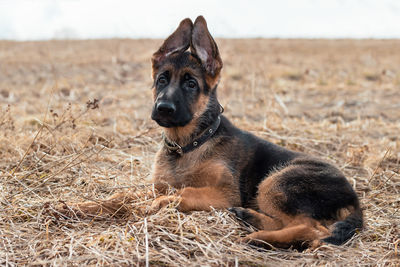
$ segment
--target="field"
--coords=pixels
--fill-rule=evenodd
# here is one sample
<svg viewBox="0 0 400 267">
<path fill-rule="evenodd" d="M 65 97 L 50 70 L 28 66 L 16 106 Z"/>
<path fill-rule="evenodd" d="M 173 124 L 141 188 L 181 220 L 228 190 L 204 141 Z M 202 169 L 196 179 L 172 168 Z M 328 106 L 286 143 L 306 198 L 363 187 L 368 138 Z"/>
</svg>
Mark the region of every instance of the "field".
<svg viewBox="0 0 400 267">
<path fill-rule="evenodd" d="M 149 179 L 154 155 L 161 143 L 161 129 L 150 119 L 151 101 L 150 57 L 162 40 L 97 40 L 75 41 L 21 42 L 0 41 L 0 265 L 116 265 L 144 265 L 181 266 L 188 265 L 217 266 L 266 266 L 336 266 L 400 266 L 400 40 L 222 40 L 218 41 L 224 64 L 219 90 L 219 98 L 228 117 L 238 126 L 288 148 L 306 152 L 334 163 L 345 173 L 360 197 L 365 213 L 365 229 L 343 246 L 325 245 L 317 249 L 301 252 L 280 249 L 262 250 L 237 242 L 238 238 L 253 230 L 236 220 L 226 211 L 180 213 L 171 205 L 156 214 L 148 215 L 145 211 L 154 198 L 137 197 L 123 216 L 106 217 L 101 215 L 92 219 L 63 219 L 54 216 L 54 207 L 68 201 L 101 200 L 117 192 L 128 190 L 140 192 L 150 189 Z"/>
</svg>

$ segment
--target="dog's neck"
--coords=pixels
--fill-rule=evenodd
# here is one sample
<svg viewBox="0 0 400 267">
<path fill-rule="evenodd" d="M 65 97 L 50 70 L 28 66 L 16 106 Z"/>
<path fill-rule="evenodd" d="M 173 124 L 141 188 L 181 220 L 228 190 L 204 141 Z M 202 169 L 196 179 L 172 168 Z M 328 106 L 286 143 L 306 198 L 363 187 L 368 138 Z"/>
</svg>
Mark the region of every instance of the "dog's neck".
<svg viewBox="0 0 400 267">
<path fill-rule="evenodd" d="M 196 124 L 195 120 L 197 119 L 192 119 L 192 121 L 187 125 L 183 127 L 164 128 L 164 135 L 165 137 L 169 142 L 178 144 L 181 146 L 185 146 L 191 142 L 196 136 L 197 131 L 196 128 Z"/>
<path fill-rule="evenodd" d="M 182 156 L 186 153 L 190 152 L 200 147 L 210 139 L 217 131 L 220 125 L 221 119 L 219 115 L 216 120 L 205 130 L 199 135 L 193 139 L 192 140 L 188 145 L 182 146 L 174 142 L 172 143 L 168 139 L 164 137 L 164 146 L 166 150 L 170 153 L 176 154 Z"/>
</svg>

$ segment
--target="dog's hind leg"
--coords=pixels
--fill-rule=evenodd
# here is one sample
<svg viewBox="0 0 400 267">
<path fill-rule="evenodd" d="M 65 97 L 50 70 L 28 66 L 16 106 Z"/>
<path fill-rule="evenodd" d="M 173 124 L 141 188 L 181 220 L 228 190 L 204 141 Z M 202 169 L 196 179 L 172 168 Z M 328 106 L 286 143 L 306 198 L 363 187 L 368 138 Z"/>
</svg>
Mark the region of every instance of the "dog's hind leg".
<svg viewBox="0 0 400 267">
<path fill-rule="evenodd" d="M 266 215 L 251 209 L 236 207 L 228 210 L 233 213 L 234 213 L 236 217 L 260 230 L 248 235 L 242 239 L 242 241 L 256 245 L 260 245 L 264 242 L 276 247 L 287 248 L 291 246 L 298 248 L 315 247 L 319 245 L 321 239 L 330 235 L 330 231 L 319 222 L 315 220 L 302 215 L 293 217 L 289 216 L 284 216 L 284 218 L 278 218 Z"/>
<path fill-rule="evenodd" d="M 278 230 L 282 228 L 284 226 L 282 221 L 280 219 L 264 214 L 248 208 L 237 207 L 233 207 L 228 209 L 231 213 L 232 213 L 238 218 L 244 222 L 257 228 L 257 229 L 270 231 L 273 230 Z"/>
<path fill-rule="evenodd" d="M 283 248 L 288 248 L 292 246 L 303 249 L 310 246 L 314 247 L 318 245 L 321 239 L 329 235 L 329 231 L 325 228 L 321 226 L 317 225 L 312 225 L 308 223 L 302 223 L 300 224 L 290 225 L 282 229 L 273 231 L 269 231 L 263 230 L 252 233 L 243 238 L 242 242 L 250 243 L 251 244 L 260 246 L 266 243 L 273 246 Z"/>
</svg>

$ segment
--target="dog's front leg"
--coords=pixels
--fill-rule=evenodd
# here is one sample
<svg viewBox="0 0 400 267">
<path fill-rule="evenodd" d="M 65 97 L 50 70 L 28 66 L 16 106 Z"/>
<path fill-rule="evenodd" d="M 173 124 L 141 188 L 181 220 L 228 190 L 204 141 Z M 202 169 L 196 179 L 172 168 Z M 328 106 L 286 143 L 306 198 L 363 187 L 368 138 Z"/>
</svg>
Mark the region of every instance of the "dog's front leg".
<svg viewBox="0 0 400 267">
<path fill-rule="evenodd" d="M 151 213 L 157 212 L 158 210 L 172 202 L 177 202 L 177 209 L 183 212 L 194 211 L 210 211 L 212 207 L 218 209 L 222 209 L 230 207 L 234 204 L 232 200 L 227 196 L 229 191 L 227 188 L 217 187 L 204 187 L 198 188 L 190 187 L 186 187 L 186 188 L 179 190 L 177 194 L 166 196 L 161 196 L 155 199 L 152 204 L 150 208 Z"/>
<path fill-rule="evenodd" d="M 65 202 L 55 207 L 52 213 L 56 216 L 66 217 L 91 218 L 97 218 L 99 219 L 105 217 L 119 217 L 127 215 L 130 211 L 130 206 L 136 199 L 143 198 L 151 198 L 155 195 L 166 194 L 170 188 L 168 184 L 162 182 L 154 183 L 154 188 L 148 190 L 136 192 L 132 191 L 122 192 L 116 193 L 104 200 L 80 202 Z"/>
<path fill-rule="evenodd" d="M 64 203 L 55 207 L 54 211 L 54 215 L 65 217 L 73 217 L 84 218 L 89 217 L 96 218 L 94 217 L 101 218 L 104 216 L 118 217 L 126 215 L 129 211 L 129 204 L 133 202 L 134 199 L 138 197 L 139 194 L 132 192 L 121 192 L 113 195 L 107 199 L 103 200 L 96 201 L 78 202 L 74 202 Z"/>
</svg>

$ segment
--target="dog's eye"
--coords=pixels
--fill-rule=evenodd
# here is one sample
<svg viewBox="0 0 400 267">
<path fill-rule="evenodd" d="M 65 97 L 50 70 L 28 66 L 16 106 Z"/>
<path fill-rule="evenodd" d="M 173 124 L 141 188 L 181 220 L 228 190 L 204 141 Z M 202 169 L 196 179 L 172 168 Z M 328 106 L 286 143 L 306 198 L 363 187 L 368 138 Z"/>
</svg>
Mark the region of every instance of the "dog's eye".
<svg viewBox="0 0 400 267">
<path fill-rule="evenodd" d="M 195 83 L 197 82 L 191 81 L 188 82 L 188 86 L 191 90 L 192 89 L 196 88 L 197 84 Z"/>
<path fill-rule="evenodd" d="M 159 85 L 165 85 L 169 82 L 167 80 L 164 76 L 160 76 L 162 77 L 159 77 L 158 81 L 157 81 Z"/>
</svg>

